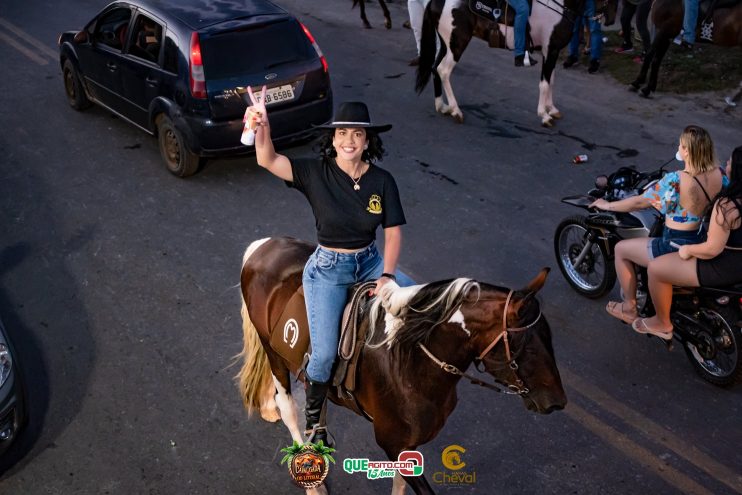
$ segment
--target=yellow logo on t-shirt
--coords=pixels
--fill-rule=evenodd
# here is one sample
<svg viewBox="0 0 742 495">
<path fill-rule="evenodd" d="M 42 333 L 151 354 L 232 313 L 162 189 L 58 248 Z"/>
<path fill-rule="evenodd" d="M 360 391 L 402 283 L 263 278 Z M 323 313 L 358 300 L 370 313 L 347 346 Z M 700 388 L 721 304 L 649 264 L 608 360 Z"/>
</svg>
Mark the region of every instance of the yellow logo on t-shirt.
<svg viewBox="0 0 742 495">
<path fill-rule="evenodd" d="M 370 197 L 369 202 L 369 206 L 367 207 L 367 211 L 373 214 L 382 214 L 381 197 L 375 194 Z"/>
</svg>

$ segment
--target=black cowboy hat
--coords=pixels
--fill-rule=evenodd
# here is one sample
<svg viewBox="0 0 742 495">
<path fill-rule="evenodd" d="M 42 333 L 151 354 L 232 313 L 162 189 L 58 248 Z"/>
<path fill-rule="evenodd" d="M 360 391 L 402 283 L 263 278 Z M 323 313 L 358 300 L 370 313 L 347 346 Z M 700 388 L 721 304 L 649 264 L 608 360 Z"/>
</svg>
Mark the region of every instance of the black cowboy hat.
<svg viewBox="0 0 742 495">
<path fill-rule="evenodd" d="M 313 127 L 321 129 L 352 128 L 362 128 L 371 130 L 379 133 L 388 131 L 392 128 L 392 124 L 373 124 L 370 118 L 368 109 L 365 103 L 361 102 L 343 102 L 338 107 L 336 111 L 332 122 L 322 125 L 314 125 Z"/>
</svg>

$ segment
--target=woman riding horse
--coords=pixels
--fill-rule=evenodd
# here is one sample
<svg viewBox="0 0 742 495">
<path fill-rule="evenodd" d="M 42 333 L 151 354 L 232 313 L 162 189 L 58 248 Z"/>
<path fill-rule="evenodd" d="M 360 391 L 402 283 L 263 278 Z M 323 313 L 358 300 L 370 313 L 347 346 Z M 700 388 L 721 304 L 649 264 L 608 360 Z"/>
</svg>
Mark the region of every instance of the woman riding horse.
<svg viewBox="0 0 742 495">
<path fill-rule="evenodd" d="M 308 200 L 314 213 L 319 245 L 305 265 L 302 281 L 305 295 L 312 350 L 306 369 L 306 433 L 311 441 L 327 443 L 326 425 L 320 423 L 338 346 L 341 319 L 349 288 L 360 282 L 376 280 L 375 293 L 385 284 L 397 280 L 400 286 L 413 285 L 412 279 L 396 270 L 402 242 L 401 226 L 405 220 L 396 184 L 391 174 L 373 164 L 385 153 L 378 133 L 390 130 L 392 125 L 372 125 L 365 103 L 347 102 L 340 105 L 333 122 L 319 127 L 330 131 L 321 140 L 320 158 L 291 159 L 276 152 L 270 138 L 269 122 L 263 98 L 257 98 L 248 90 L 253 105 L 246 110 L 246 120 L 260 114 L 260 124 L 255 140 L 258 164 L 304 194 Z M 380 225 L 384 228 L 385 242 L 383 260 L 375 245 L 376 229 Z"/>
</svg>

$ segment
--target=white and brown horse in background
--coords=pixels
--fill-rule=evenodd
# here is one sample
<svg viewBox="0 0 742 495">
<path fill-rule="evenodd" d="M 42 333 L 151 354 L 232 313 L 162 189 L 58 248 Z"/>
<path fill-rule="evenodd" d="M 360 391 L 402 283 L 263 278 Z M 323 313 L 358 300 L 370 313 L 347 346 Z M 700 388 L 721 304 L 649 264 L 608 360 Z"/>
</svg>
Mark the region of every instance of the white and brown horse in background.
<svg viewBox="0 0 742 495">
<path fill-rule="evenodd" d="M 438 112 L 450 115 L 459 122 L 463 122 L 463 114 L 454 95 L 450 81 L 450 76 L 472 38 L 477 37 L 489 42 L 492 36 L 500 36 L 508 48 L 514 49 L 513 27 L 486 20 L 470 11 L 467 0 L 432 0 L 425 9 L 421 47 L 420 62 L 417 73 L 416 88 L 419 95 L 427 84 L 432 73 L 434 77 L 435 107 Z M 544 126 L 552 126 L 554 120 L 562 117 L 553 101 L 554 71 L 560 51 L 568 44 L 572 36 L 575 20 L 583 13 L 585 0 L 533 0 L 529 21 L 531 38 L 535 47 L 540 47 L 544 60 L 541 71 L 537 112 Z M 605 16 L 605 25 L 612 25 L 615 19 L 618 0 L 596 0 L 597 14 Z M 442 41 L 440 49 L 436 57 L 436 32 Z M 488 65 L 481 69 L 486 74 L 494 73 Z M 447 103 L 443 103 L 441 85 L 446 94 Z"/>
<path fill-rule="evenodd" d="M 543 270 L 525 289 L 514 291 L 462 278 L 403 288 L 390 283 L 384 286 L 381 296 L 368 301 L 360 327 L 367 340 L 360 353 L 356 375 L 355 403 L 372 420 L 376 441 L 390 460 L 396 461 L 400 452 L 413 449 L 434 439 L 457 404 L 457 384 L 472 363 L 512 393 L 519 395 L 529 410 L 545 414 L 564 408 L 567 401 L 554 357 L 550 329 L 535 294 L 543 287 L 548 270 Z M 291 391 L 291 375 L 301 376 L 298 367 L 282 358 L 270 345 L 270 326 L 281 314 L 287 302 L 301 284 L 303 267 L 316 246 L 291 238 L 271 238 L 251 243 L 244 256 L 241 277 L 244 348 L 240 356 L 245 360 L 237 379 L 240 393 L 248 412 L 257 411 L 267 421 L 283 420 L 295 441 L 303 443 L 298 411 Z M 417 494 L 434 492 L 424 476 L 403 476 L 398 473 L 393 482 L 393 494 L 403 493 L 406 481 Z M 353 410 L 352 400 L 331 387 L 329 394 L 330 401 Z M 486 400 L 468 406 L 475 409 L 486 409 Z M 474 383 L 483 384 L 480 380 L 467 375 Z M 486 387 L 498 389 L 493 383 L 485 383 Z"/>
</svg>

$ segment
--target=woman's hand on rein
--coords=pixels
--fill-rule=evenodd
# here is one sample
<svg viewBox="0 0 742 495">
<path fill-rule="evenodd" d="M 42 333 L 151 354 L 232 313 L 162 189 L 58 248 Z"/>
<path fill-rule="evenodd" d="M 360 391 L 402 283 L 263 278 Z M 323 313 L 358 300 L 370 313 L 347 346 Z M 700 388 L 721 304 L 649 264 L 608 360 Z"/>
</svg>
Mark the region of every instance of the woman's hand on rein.
<svg viewBox="0 0 742 495">
<path fill-rule="evenodd" d="M 389 283 L 393 282 L 390 278 L 384 277 L 382 277 L 376 280 L 376 286 L 372 292 L 372 295 L 378 296 L 383 286 Z"/>
</svg>

